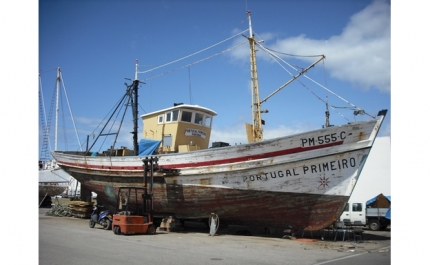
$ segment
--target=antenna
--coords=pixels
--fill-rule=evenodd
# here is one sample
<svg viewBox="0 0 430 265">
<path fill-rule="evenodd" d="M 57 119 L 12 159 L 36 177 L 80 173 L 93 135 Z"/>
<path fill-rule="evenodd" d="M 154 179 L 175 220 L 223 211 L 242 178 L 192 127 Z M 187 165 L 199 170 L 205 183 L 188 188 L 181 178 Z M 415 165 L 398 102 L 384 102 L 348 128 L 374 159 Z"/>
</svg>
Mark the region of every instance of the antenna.
<svg viewBox="0 0 430 265">
<path fill-rule="evenodd" d="M 192 97 L 191 83 L 190 70 L 190 66 L 188 66 L 188 70 L 189 86 L 189 92 L 190 100 L 190 104 L 193 104 Z"/>
</svg>

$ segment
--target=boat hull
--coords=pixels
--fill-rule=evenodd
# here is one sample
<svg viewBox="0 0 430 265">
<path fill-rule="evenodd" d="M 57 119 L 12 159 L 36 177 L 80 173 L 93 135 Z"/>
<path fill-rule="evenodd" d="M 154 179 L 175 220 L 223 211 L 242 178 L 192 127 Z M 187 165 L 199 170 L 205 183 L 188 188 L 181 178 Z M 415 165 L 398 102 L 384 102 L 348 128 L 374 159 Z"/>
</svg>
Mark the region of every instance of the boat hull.
<svg viewBox="0 0 430 265">
<path fill-rule="evenodd" d="M 350 196 L 301 193 L 295 192 L 277 192 L 253 190 L 245 190 L 226 188 L 195 185 L 183 185 L 163 183 L 160 178 L 155 178 L 153 187 L 154 197 L 153 205 L 155 217 L 161 217 L 174 216 L 178 219 L 189 220 L 207 220 L 212 213 L 216 213 L 224 224 L 251 225 L 274 228 L 282 228 L 292 227 L 296 229 L 313 230 L 319 230 L 332 224 L 341 214 Z M 114 177 L 109 184 L 101 181 L 96 176 L 84 183 L 98 194 L 97 202 L 116 208 L 116 197 L 119 187 L 130 186 L 130 187 L 141 186 L 142 179 L 134 181 L 130 177 L 128 182 L 122 180 L 116 183 Z"/>
<path fill-rule="evenodd" d="M 204 219 L 209 217 L 211 213 L 217 213 L 221 220 L 237 224 L 257 225 L 280 228 L 292 227 L 296 229 L 317 230 L 327 227 L 339 217 L 353 189 L 371 148 L 366 148 L 358 150 L 291 162 L 288 156 L 240 163 L 234 165 L 211 167 L 212 173 L 165 175 L 156 174 L 153 181 L 154 207 L 154 215 L 162 217 L 171 215 L 181 219 Z M 116 209 L 117 196 L 119 187 L 128 186 L 142 186 L 144 180 L 142 171 L 128 174 L 116 172 L 93 172 L 89 174 L 85 170 L 71 167 L 63 167 L 80 181 L 82 185 L 98 194 L 98 202 Z M 225 171 L 223 167 L 231 169 Z"/>
<path fill-rule="evenodd" d="M 68 184 L 71 178 L 71 177 L 67 172 L 62 169 L 58 167 L 59 168 L 51 168 L 43 169 L 39 170 L 39 197 L 60 195 L 65 192 L 68 187 Z"/>
<path fill-rule="evenodd" d="M 306 133 L 238 146 L 225 147 L 184 153 L 154 156 L 158 159 L 158 171 L 154 171 L 153 189 L 154 199 L 153 203 L 155 216 L 175 216 L 180 219 L 208 219 L 211 213 L 215 213 L 227 223 L 254 225 L 283 229 L 289 227 L 298 230 L 318 230 L 328 227 L 340 216 L 358 180 L 385 114 L 383 112 L 377 119 L 367 122 L 351 123 L 343 126 L 331 127 Z M 56 151 L 52 153 L 60 167 L 80 181 L 82 186 L 98 194 L 98 203 L 102 202 L 109 207 L 116 208 L 117 195 L 119 187 L 128 186 L 141 186 L 144 182 L 142 157 L 103 157 L 85 156 Z"/>
<path fill-rule="evenodd" d="M 39 183 L 39 197 L 50 196 L 55 196 L 60 195 L 66 191 L 67 186 L 62 185 L 58 184 L 51 184 L 43 183 Z"/>
</svg>

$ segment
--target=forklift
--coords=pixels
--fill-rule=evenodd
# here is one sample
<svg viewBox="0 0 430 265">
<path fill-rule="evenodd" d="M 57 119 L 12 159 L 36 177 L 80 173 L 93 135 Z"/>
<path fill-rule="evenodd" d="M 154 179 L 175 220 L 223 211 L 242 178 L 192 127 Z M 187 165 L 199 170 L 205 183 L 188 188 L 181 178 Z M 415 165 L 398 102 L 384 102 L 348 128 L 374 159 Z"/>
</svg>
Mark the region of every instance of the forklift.
<svg viewBox="0 0 430 265">
<path fill-rule="evenodd" d="M 115 235 L 146 234 L 156 234 L 156 227 L 153 222 L 153 171 L 156 170 L 158 158 L 148 157 L 143 159 L 144 175 L 144 179 L 142 187 L 120 187 L 118 191 L 116 214 L 113 215 L 112 229 Z M 150 171 L 150 190 L 148 190 L 148 171 Z"/>
</svg>

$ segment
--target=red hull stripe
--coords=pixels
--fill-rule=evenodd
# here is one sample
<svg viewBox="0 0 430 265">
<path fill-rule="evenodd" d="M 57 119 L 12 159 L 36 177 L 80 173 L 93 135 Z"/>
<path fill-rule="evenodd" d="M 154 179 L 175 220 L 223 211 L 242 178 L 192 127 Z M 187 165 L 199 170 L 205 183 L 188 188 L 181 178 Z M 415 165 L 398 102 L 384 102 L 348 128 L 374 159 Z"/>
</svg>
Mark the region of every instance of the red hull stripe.
<svg viewBox="0 0 430 265">
<path fill-rule="evenodd" d="M 167 170 L 170 169 L 176 169 L 194 167 L 208 166 L 226 164 L 246 161 L 259 159 L 279 156 L 319 149 L 325 148 L 329 147 L 343 144 L 343 140 L 338 142 L 335 142 L 316 146 L 304 147 L 300 147 L 259 154 L 257 155 L 244 156 L 232 158 L 222 159 L 216 160 L 204 161 L 193 163 L 172 164 L 164 165 L 159 165 L 159 168 Z M 74 167 L 82 167 L 88 169 L 113 170 L 139 171 L 142 170 L 142 167 L 130 166 L 105 166 L 91 165 L 61 162 L 61 164 Z"/>
</svg>

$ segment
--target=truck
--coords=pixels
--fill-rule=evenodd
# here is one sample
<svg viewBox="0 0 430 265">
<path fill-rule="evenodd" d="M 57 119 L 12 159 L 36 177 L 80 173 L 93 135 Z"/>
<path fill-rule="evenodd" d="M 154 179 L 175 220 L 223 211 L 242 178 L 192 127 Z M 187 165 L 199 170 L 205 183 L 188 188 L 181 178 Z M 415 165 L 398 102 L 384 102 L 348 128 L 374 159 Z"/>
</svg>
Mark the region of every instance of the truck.
<svg viewBox="0 0 430 265">
<path fill-rule="evenodd" d="M 377 196 L 365 202 L 349 202 L 347 203 L 343 212 L 339 219 L 341 221 L 348 225 L 348 223 L 352 225 L 357 225 L 357 221 L 361 222 L 361 225 L 366 226 L 371 230 L 375 231 L 380 230 L 384 230 L 391 225 L 391 196 L 386 196 L 381 193 Z"/>
</svg>

